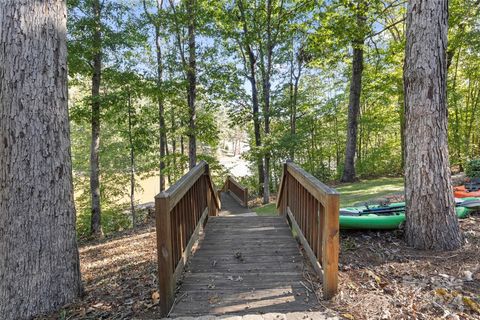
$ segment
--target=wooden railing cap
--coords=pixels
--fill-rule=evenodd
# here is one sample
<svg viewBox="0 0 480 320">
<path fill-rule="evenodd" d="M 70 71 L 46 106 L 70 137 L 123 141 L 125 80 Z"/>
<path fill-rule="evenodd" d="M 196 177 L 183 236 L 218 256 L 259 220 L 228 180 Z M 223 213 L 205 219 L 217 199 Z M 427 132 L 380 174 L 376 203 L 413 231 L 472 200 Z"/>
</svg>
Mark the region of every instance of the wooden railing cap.
<svg viewBox="0 0 480 320">
<path fill-rule="evenodd" d="M 286 161 L 287 168 L 288 168 L 295 171 L 299 174 L 303 176 L 307 179 L 326 194 L 334 196 L 339 196 L 339 192 L 332 188 L 331 188 L 323 183 L 311 174 L 306 171 L 296 164 L 290 161 Z"/>
<path fill-rule="evenodd" d="M 164 191 L 160 193 L 155 196 L 155 198 L 162 199 L 171 197 L 170 196 L 170 194 L 168 192 Z"/>
</svg>

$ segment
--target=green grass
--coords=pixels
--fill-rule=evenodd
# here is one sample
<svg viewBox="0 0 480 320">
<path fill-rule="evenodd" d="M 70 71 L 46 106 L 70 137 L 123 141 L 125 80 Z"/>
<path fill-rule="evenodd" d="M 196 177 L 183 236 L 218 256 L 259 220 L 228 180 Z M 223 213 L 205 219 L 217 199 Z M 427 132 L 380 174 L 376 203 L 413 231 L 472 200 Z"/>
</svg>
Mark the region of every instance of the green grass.
<svg viewBox="0 0 480 320">
<path fill-rule="evenodd" d="M 340 193 L 340 206 L 345 207 L 352 206 L 358 203 L 365 202 L 372 199 L 379 198 L 395 193 L 403 192 L 404 187 L 403 178 L 377 178 L 379 179 L 368 180 L 346 184 L 342 184 L 334 188 Z M 252 208 L 257 214 L 259 216 L 265 216 L 278 215 L 275 203 L 271 203 L 256 208 Z"/>
<path fill-rule="evenodd" d="M 384 197 L 385 196 L 394 193 L 402 192 L 404 188 L 403 178 L 381 178 L 377 179 L 362 181 L 349 184 L 343 184 L 335 188 L 340 194 L 340 207 L 351 206 L 359 202 L 364 202 L 374 198 Z"/>
<path fill-rule="evenodd" d="M 274 203 L 272 203 L 258 207 L 252 209 L 256 212 L 258 216 L 265 216 L 278 215 L 276 208 L 276 204 Z"/>
</svg>

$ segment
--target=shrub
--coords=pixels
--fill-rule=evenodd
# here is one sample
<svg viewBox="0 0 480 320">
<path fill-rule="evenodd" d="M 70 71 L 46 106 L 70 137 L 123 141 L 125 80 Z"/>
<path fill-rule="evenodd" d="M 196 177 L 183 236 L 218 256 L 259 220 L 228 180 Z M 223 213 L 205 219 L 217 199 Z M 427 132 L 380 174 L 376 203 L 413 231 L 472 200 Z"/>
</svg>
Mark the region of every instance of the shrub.
<svg viewBox="0 0 480 320">
<path fill-rule="evenodd" d="M 471 178 L 480 178 L 480 159 L 475 159 L 471 160 L 467 163 L 465 172 L 468 177 Z"/>
</svg>

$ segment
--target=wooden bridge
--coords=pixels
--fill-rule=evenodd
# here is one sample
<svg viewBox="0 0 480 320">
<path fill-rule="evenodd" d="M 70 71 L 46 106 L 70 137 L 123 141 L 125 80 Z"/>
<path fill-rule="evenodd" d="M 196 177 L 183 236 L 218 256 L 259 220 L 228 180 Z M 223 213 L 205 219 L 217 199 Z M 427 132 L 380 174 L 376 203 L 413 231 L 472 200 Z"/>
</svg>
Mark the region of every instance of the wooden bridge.
<svg viewBox="0 0 480 320">
<path fill-rule="evenodd" d="M 293 233 L 299 241 L 310 263 L 323 281 L 323 295 L 325 299 L 331 298 L 337 291 L 339 232 L 338 220 L 339 198 L 338 193 L 325 185 L 293 163 L 289 162 L 285 164 L 277 202 L 278 216 L 257 216 L 248 209 L 248 191 L 229 176 L 221 191 L 217 192 L 211 178 L 207 162 L 201 162 L 174 185 L 156 197 L 156 219 L 160 304 L 162 316 L 175 317 L 213 315 L 234 315 L 299 312 L 318 309 L 317 299 L 307 299 L 303 275 L 305 261 Z"/>
</svg>

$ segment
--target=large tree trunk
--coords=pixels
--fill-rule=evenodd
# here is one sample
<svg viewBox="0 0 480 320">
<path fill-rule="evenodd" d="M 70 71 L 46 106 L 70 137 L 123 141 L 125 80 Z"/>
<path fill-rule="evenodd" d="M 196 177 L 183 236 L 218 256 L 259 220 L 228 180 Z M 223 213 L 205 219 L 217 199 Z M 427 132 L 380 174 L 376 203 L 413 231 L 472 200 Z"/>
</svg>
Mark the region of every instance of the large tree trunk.
<svg viewBox="0 0 480 320">
<path fill-rule="evenodd" d="M 75 229 L 76 219 L 73 194 L 69 123 L 67 105 L 67 88 L 66 5 L 65 1 L 46 0 L 41 2 L 34 0 L 15 1 L 5 0 L 0 2 L 0 38 L 2 42 L 0 53 L 0 250 L 0 317 L 5 320 L 16 319 L 26 319 L 38 314 L 50 312 L 71 301 L 81 293 L 81 283 Z"/>
<path fill-rule="evenodd" d="M 188 87 L 188 96 L 189 118 L 189 129 L 188 133 L 189 141 L 189 169 L 192 169 L 196 164 L 196 114 L 195 106 L 196 90 L 196 47 L 195 49 L 196 42 L 195 38 L 196 0 L 189 0 L 187 4 L 187 11 L 189 18 L 188 33 L 189 60 L 187 73 Z"/>
<path fill-rule="evenodd" d="M 347 140 L 346 144 L 344 170 L 341 180 L 343 182 L 353 182 L 356 176 L 355 169 L 355 157 L 357 141 L 358 119 L 359 115 L 361 91 L 361 87 L 363 68 L 363 49 L 364 39 L 362 38 L 356 40 L 353 45 L 352 76 L 350 86 L 349 104 L 347 126 Z M 359 25 L 363 23 L 362 17 L 358 17 Z"/>
<path fill-rule="evenodd" d="M 101 12 L 101 5 L 99 0 L 95 0 L 93 4 L 95 22 L 95 26 L 93 38 L 93 48 L 94 52 L 93 59 L 93 67 L 92 84 L 91 97 L 92 101 L 91 124 L 91 130 L 92 134 L 91 138 L 90 159 L 90 178 L 91 200 L 91 234 L 95 237 L 99 237 L 103 236 L 101 224 L 100 184 L 99 175 L 99 157 L 100 135 L 100 91 L 101 79 L 102 57 Z"/>
<path fill-rule="evenodd" d="M 446 56 L 448 21 L 448 2 L 441 0 L 424 1 L 418 0 L 411 0 L 408 5 L 407 14 L 407 29 L 406 52 L 404 71 L 406 123 L 405 133 L 406 161 L 405 178 L 406 212 L 406 241 L 410 245 L 420 249 L 435 249 L 446 250 L 459 248 L 462 244 L 462 237 L 455 211 L 455 204 L 452 190 L 448 151 L 446 87 L 447 64 Z"/>
</svg>

